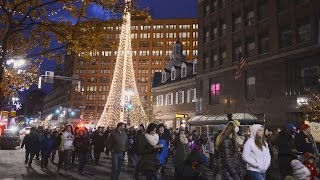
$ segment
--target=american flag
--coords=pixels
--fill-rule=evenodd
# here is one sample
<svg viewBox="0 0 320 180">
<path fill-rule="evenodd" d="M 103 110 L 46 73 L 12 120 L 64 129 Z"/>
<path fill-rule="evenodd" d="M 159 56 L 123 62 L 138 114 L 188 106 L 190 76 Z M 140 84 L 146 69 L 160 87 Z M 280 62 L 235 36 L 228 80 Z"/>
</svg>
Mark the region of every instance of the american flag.
<svg viewBox="0 0 320 180">
<path fill-rule="evenodd" d="M 235 78 L 236 80 L 240 79 L 243 67 L 244 67 L 246 63 L 246 59 L 245 59 L 240 51 L 239 52 L 239 57 L 237 69 L 235 74 Z"/>
</svg>

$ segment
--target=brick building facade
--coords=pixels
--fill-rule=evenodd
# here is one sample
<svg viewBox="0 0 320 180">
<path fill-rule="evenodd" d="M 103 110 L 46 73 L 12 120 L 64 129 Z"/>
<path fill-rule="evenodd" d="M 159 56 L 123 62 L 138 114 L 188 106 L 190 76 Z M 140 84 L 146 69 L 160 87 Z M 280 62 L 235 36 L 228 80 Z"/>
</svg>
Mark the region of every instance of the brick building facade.
<svg viewBox="0 0 320 180">
<path fill-rule="evenodd" d="M 302 114 L 299 109 L 299 100 L 305 96 L 305 88 L 319 86 L 318 80 L 320 72 L 319 23 L 320 1 L 314 0 L 217 0 L 199 0 L 199 47 L 197 85 L 197 114 L 222 114 L 230 112 L 245 112 L 253 114 L 265 119 L 268 126 L 278 126 L 290 122 L 300 123 L 302 119 Z M 240 51 L 248 62 L 239 81 L 234 79 Z"/>
</svg>

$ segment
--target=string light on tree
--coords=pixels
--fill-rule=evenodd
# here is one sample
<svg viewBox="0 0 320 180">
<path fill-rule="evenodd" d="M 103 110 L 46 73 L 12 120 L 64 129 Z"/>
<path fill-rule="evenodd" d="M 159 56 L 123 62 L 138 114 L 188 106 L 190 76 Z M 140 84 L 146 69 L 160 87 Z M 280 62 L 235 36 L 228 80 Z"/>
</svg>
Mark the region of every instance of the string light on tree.
<svg viewBox="0 0 320 180">
<path fill-rule="evenodd" d="M 101 126 L 105 127 L 110 126 L 115 126 L 119 122 L 125 122 L 125 108 L 126 102 L 129 98 L 126 95 L 126 91 L 131 91 L 133 92 L 130 98 L 130 111 L 128 111 L 130 118 L 130 124 L 137 125 L 138 123 L 145 122 L 146 116 L 139 97 L 135 80 L 132 58 L 131 35 L 131 15 L 130 10 L 131 0 L 126 0 L 126 6 L 124 10 L 123 21 L 124 19 L 121 29 L 120 40 L 116 59 L 116 63 L 112 82 L 110 91 L 105 105 L 104 110 L 96 126 Z"/>
</svg>

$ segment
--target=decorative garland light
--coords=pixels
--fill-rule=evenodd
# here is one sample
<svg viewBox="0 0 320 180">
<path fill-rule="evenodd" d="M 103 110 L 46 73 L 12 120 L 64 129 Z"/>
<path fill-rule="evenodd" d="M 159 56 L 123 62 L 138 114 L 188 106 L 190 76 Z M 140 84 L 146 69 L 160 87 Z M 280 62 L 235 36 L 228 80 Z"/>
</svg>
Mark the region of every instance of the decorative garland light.
<svg viewBox="0 0 320 180">
<path fill-rule="evenodd" d="M 115 126 L 119 122 L 125 122 L 125 117 L 129 118 L 132 125 L 136 125 L 139 123 L 145 122 L 146 118 L 146 115 L 142 106 L 138 92 L 135 80 L 132 58 L 131 35 L 131 17 L 130 8 L 131 0 L 126 0 L 126 5 L 123 17 L 124 21 L 122 25 L 118 50 L 117 52 L 116 63 L 111 86 L 110 90 L 104 110 L 96 126 L 101 126 L 105 127 L 110 126 Z M 130 95 L 127 95 L 128 91 L 131 91 Z M 128 104 L 130 104 L 130 109 L 128 105 Z"/>
</svg>

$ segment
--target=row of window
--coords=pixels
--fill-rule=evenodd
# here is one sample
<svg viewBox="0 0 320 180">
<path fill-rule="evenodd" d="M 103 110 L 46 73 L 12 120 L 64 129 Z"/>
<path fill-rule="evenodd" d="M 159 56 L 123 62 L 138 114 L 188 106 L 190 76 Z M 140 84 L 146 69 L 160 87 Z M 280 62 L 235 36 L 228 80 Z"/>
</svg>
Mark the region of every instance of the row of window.
<svg viewBox="0 0 320 180">
<path fill-rule="evenodd" d="M 132 51 L 132 56 L 161 56 L 165 55 L 167 56 L 172 54 L 172 50 L 165 50 L 167 51 L 161 50 L 151 50 L 153 51 L 146 50 L 143 50 L 139 51 Z M 117 56 L 118 52 L 116 51 L 100 51 L 102 52 L 101 55 L 105 57 L 112 56 L 112 55 Z M 149 42 L 140 42 L 141 47 L 149 47 Z M 187 55 L 186 56 L 190 55 L 191 50 L 183 50 L 183 55 Z M 92 53 L 91 51 L 90 54 L 92 56 L 99 56 L 99 51 Z M 192 50 L 192 54 L 193 56 L 197 56 L 198 51 L 196 50 Z M 79 65 L 84 65 L 85 60 L 80 60 L 79 63 Z M 84 56 L 84 53 L 80 53 L 79 56 L 79 57 Z M 199 44 L 195 41 L 194 41 L 193 45 L 197 45 Z M 95 62 L 90 63 L 93 65 L 94 65 L 98 64 Z"/>
<path fill-rule="evenodd" d="M 213 13 L 219 9 L 217 8 L 224 8 L 225 6 L 225 0 L 206 0 L 203 7 L 203 17 L 206 17 L 210 15 L 210 13 Z M 289 10 L 290 4 L 290 3 L 294 2 L 296 6 L 308 5 L 307 4 L 311 1 L 309 0 L 293 0 L 295 1 L 289 0 L 277 0 L 276 4 L 277 8 L 277 12 L 280 13 L 284 12 Z M 272 2 L 269 0 L 258 0 L 257 4 L 258 8 L 257 7 L 258 16 L 259 20 L 265 19 L 268 15 L 268 10 L 269 12 L 268 6 L 269 8 L 268 2 Z M 246 3 L 246 7 L 251 7 L 254 5 Z M 246 11 L 248 12 L 252 11 L 253 13 L 252 7 L 250 10 L 250 8 Z"/>
<path fill-rule="evenodd" d="M 233 42 L 232 61 L 239 61 L 239 51 L 247 57 L 253 56 L 256 52 L 256 48 L 258 48 L 258 53 L 261 54 L 268 53 L 270 50 L 270 38 L 268 33 L 260 33 L 257 47 L 256 42 L 253 38 L 248 37 L 245 46 L 245 51 L 242 51 L 242 42 Z M 219 52 L 215 49 L 210 51 L 210 55 L 205 53 L 203 56 L 204 63 L 203 64 L 203 70 L 210 68 L 219 66 L 224 64 L 226 59 L 226 48 L 219 48 Z M 297 25 L 296 41 L 298 44 L 307 42 L 311 40 L 311 25 L 306 21 L 302 21 L 305 23 Z M 290 46 L 293 44 L 292 29 L 287 26 L 283 26 L 285 27 L 280 28 L 279 35 L 279 48 L 285 48 Z"/>
<path fill-rule="evenodd" d="M 172 29 L 170 30 L 175 29 L 198 29 L 198 24 L 191 24 L 193 25 L 186 24 L 182 24 L 178 25 L 174 24 L 171 24 L 167 25 L 139 25 L 141 26 L 135 25 L 131 26 L 131 30 L 149 30 L 153 29 L 153 30 Z M 114 30 L 119 31 L 121 30 L 121 26 L 118 26 L 114 27 L 104 27 L 105 30 L 113 31 Z"/>
<path fill-rule="evenodd" d="M 187 76 L 187 66 L 184 62 L 181 66 L 181 69 L 177 69 L 173 66 L 171 69 L 170 77 L 172 81 L 176 79 L 177 77 L 177 72 L 181 71 L 180 72 L 181 78 L 183 78 Z M 162 83 L 165 83 L 167 80 L 168 79 L 166 71 L 162 71 Z M 193 64 L 192 69 L 192 73 L 195 74 L 197 73 L 197 61 L 194 61 Z"/>
<path fill-rule="evenodd" d="M 147 74 L 149 73 L 149 69 L 147 68 L 138 68 L 137 73 L 140 74 Z M 102 69 L 101 71 L 100 69 L 100 74 L 111 74 L 111 70 L 107 69 Z M 86 70 L 82 69 L 77 69 L 77 72 L 75 73 L 80 74 L 86 74 Z M 91 73 L 88 74 L 97 74 L 98 72 L 98 70 L 87 70 Z M 93 82 L 95 81 L 96 83 L 96 79 L 92 79 L 92 81 L 91 80 L 90 78 L 91 83 L 92 82 Z M 159 70 L 157 69 L 153 69 L 153 71 L 154 73 L 154 70 Z M 91 72 L 95 72 L 97 73 L 93 73 Z M 90 77 L 92 78 L 94 77 Z M 156 71 L 157 72 L 159 71 Z"/>
<path fill-rule="evenodd" d="M 196 88 L 187 90 L 186 97 L 186 103 L 185 100 L 185 91 L 181 91 L 175 92 L 175 98 L 174 97 L 174 93 L 169 93 L 164 96 L 165 95 L 158 95 L 156 98 L 156 106 L 164 106 L 173 105 L 174 103 L 175 102 L 175 104 L 181 104 L 195 102 L 196 100 Z M 175 101 L 173 100 L 175 99 Z"/>
<path fill-rule="evenodd" d="M 246 98 L 248 101 L 252 101 L 255 100 L 256 96 L 256 80 L 255 75 L 254 75 L 250 72 L 246 74 L 246 85 L 245 94 Z M 220 104 L 221 102 L 220 97 L 222 88 L 220 83 L 213 80 L 210 80 L 209 103 L 212 104 Z M 227 103 L 231 103 L 229 102 L 224 102 Z"/>
</svg>

